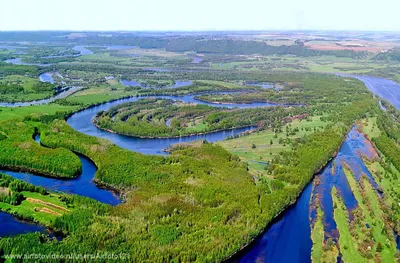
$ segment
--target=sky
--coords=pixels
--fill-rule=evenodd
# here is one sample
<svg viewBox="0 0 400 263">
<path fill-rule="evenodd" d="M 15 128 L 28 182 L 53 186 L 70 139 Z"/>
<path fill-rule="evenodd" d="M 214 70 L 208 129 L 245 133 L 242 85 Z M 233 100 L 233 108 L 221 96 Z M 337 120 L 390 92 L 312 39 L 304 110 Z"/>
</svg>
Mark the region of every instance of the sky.
<svg viewBox="0 0 400 263">
<path fill-rule="evenodd" d="M 193 31 L 216 30 L 353 30 L 400 31 L 400 20 L 398 14 L 400 7 L 400 0 L 234 0 L 110 0 L 0 0 L 1 13 L 0 18 L 0 30 L 69 30 L 78 31 L 89 30 L 110 31 L 114 30 L 145 31 L 149 30 L 164 31 Z"/>
</svg>

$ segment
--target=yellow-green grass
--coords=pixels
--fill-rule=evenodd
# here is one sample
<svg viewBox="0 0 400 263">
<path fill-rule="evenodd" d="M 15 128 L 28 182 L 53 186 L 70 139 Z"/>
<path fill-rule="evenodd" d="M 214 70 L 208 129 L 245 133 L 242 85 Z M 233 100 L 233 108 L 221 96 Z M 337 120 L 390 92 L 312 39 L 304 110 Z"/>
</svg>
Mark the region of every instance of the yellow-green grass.
<svg viewBox="0 0 400 263">
<path fill-rule="evenodd" d="M 342 200 L 337 196 L 337 192 L 336 188 L 332 188 L 332 196 L 334 204 L 334 217 L 339 233 L 339 242 L 340 250 L 342 254 L 342 258 L 344 262 L 355 262 L 359 263 L 368 262 L 368 259 L 363 258 L 357 249 L 351 233 L 349 228 L 349 224 L 348 213 L 344 204 Z"/>
<path fill-rule="evenodd" d="M 1 82 L 2 84 L 11 82 L 16 84 L 20 84 L 24 89 L 26 91 L 33 91 L 32 87 L 33 87 L 35 83 L 39 82 L 39 79 L 37 78 L 33 78 L 25 76 L 19 75 L 8 75 L 10 76 L 6 76 L 0 80 L 0 84 Z"/>
<path fill-rule="evenodd" d="M 264 168 L 266 166 L 261 162 L 267 162 L 283 151 L 290 150 L 291 146 L 288 144 L 279 144 L 279 139 L 289 138 L 293 140 L 302 137 L 307 134 L 310 134 L 314 132 L 314 128 L 325 127 L 328 123 L 320 120 L 321 116 L 313 116 L 310 121 L 304 120 L 295 120 L 289 124 L 292 129 L 298 128 L 300 130 L 294 135 L 290 135 L 286 138 L 286 128 L 283 126 L 283 132 L 278 134 L 278 138 L 274 138 L 275 134 L 273 130 L 268 130 L 254 133 L 250 135 L 223 141 L 217 143 L 229 151 L 239 156 L 241 159 L 249 164 L 249 169 L 252 174 L 261 175 L 266 175 Z M 310 128 L 310 131 L 306 131 L 305 128 Z M 272 146 L 270 143 L 272 139 Z"/>
<path fill-rule="evenodd" d="M 52 194 L 46 195 L 42 195 L 38 193 L 30 192 L 22 192 L 26 199 L 20 203 L 22 204 L 16 206 L 5 203 L 0 203 L 0 210 L 9 213 L 16 214 L 25 218 L 30 217 L 32 218 L 34 222 L 42 224 L 47 226 L 51 226 L 54 222 L 56 218 L 70 211 L 71 208 L 68 208 L 64 203 L 60 201 L 58 195 Z"/>
<path fill-rule="evenodd" d="M 218 63 L 212 63 L 212 68 L 217 69 L 224 69 L 226 70 L 236 68 L 244 70 L 253 70 L 257 68 L 253 68 L 249 69 L 249 65 L 260 66 L 264 65 L 273 70 L 304 71 L 327 73 L 334 73 L 339 72 L 352 74 L 361 73 L 367 73 L 375 69 L 385 68 L 388 63 L 374 61 L 367 59 L 341 58 L 333 56 L 304 57 L 284 56 L 265 56 L 261 59 L 254 60 L 250 55 L 247 61 Z"/>
<path fill-rule="evenodd" d="M 112 92 L 110 91 L 109 93 L 105 92 L 94 93 L 90 94 L 81 94 L 83 95 L 68 98 L 67 100 L 72 102 L 81 104 L 87 106 L 94 104 L 103 103 L 108 101 L 117 99 L 128 96 L 135 96 L 133 95 L 134 94 L 117 91 Z"/>
<path fill-rule="evenodd" d="M 208 124 L 206 123 L 200 122 L 202 123 L 197 123 L 194 125 L 193 126 L 191 125 L 186 128 L 187 131 L 194 132 L 200 132 L 204 131 L 208 128 Z"/>
<path fill-rule="evenodd" d="M 385 194 L 385 203 L 390 206 L 394 204 L 400 206 L 399 201 L 395 201 L 399 198 L 397 197 L 400 190 L 400 184 L 397 182 L 400 178 L 400 173 L 394 166 L 394 165 L 389 162 L 388 163 L 390 170 L 385 170 L 379 162 L 375 161 L 366 164 L 368 168 L 373 176 L 375 180 L 380 186 Z M 395 214 L 397 221 L 400 221 L 400 214 Z"/>
<path fill-rule="evenodd" d="M 363 198 L 361 191 L 353 175 L 348 169 L 344 169 L 345 174 L 354 195 L 358 203 L 359 212 L 363 214 L 363 219 L 357 226 L 357 233 L 359 237 L 355 242 L 369 239 L 365 232 L 366 224 L 370 226 L 374 240 L 374 246 L 371 251 L 375 251 L 379 241 L 383 245 L 384 249 L 380 253 L 383 262 L 395 262 L 396 245 L 394 242 L 393 237 L 389 237 L 386 235 L 392 235 L 392 233 L 385 234 L 382 230 L 384 226 L 383 219 L 383 215 L 384 213 L 381 208 L 378 199 L 378 195 L 371 185 L 368 180 L 362 179 L 362 182 L 364 186 L 364 193 L 369 193 L 364 195 L 367 199 Z M 370 207 L 366 206 L 369 202 Z M 342 253 L 346 253 L 346 251 L 342 251 Z M 389 248 L 385 245 L 389 245 Z"/>
<path fill-rule="evenodd" d="M 311 238 L 313 242 L 312 252 L 311 254 L 312 262 L 322 262 L 322 257 L 324 238 L 324 228 L 322 220 L 323 214 L 322 210 L 319 206 L 317 212 L 317 218 L 314 225 L 313 230 L 312 228 Z"/>
<path fill-rule="evenodd" d="M 109 53 L 97 53 L 95 54 L 83 56 L 80 59 L 83 61 L 93 61 L 110 62 L 114 62 L 129 61 L 129 59 L 128 58 L 112 56 L 111 57 Z"/>
<path fill-rule="evenodd" d="M 109 80 L 106 84 L 99 87 L 91 87 L 87 89 L 75 93 L 67 98 L 65 99 L 68 101 L 84 105 L 88 105 L 106 102 L 112 100 L 124 97 L 131 96 L 135 96 L 137 93 L 134 91 L 125 91 L 125 86 L 119 83 L 119 81 L 114 79 L 115 80 Z"/>
<path fill-rule="evenodd" d="M 333 243 L 329 248 L 324 239 L 325 231 L 324 233 L 323 217 L 323 213 L 322 209 L 318 206 L 317 213 L 317 218 L 315 222 L 312 230 L 311 237 L 313 244 L 312 250 L 311 257 L 313 263 L 328 262 L 336 262 L 339 252 L 337 248 Z"/>
<path fill-rule="evenodd" d="M 376 117 L 369 117 L 363 120 L 362 121 L 362 131 L 371 139 L 377 137 L 381 134 L 381 132 L 377 125 L 376 121 L 377 121 Z"/>
<path fill-rule="evenodd" d="M 63 106 L 56 104 L 47 104 L 49 105 L 44 105 L 24 107 L 9 108 L 5 107 L 0 107 L 0 121 L 18 118 L 20 119 L 26 117 L 24 116 L 33 115 L 41 115 L 46 114 L 50 115 L 54 114 L 58 112 L 68 112 L 77 109 L 77 107 L 75 106 Z"/>
<path fill-rule="evenodd" d="M 33 78 L 25 76 L 19 75 L 11 75 L 7 76 L 4 76 L 6 77 L 0 79 L 0 83 L 2 84 L 7 83 L 11 83 L 10 82 L 21 85 L 24 89 L 24 93 L 18 94 L 3 94 L 0 96 L 0 100 L 3 101 L 23 101 L 21 100 L 29 101 L 41 99 L 51 96 L 53 94 L 50 92 L 45 92 L 37 93 L 33 90 L 33 86 L 37 83 L 39 82 L 39 78 Z"/>
<path fill-rule="evenodd" d="M 231 88 L 243 89 L 243 86 L 235 83 L 225 82 L 221 81 L 203 80 L 197 80 L 196 82 L 200 84 L 200 85 L 202 84 L 210 86 L 214 85 L 218 86 L 222 86 L 227 88 Z"/>
</svg>

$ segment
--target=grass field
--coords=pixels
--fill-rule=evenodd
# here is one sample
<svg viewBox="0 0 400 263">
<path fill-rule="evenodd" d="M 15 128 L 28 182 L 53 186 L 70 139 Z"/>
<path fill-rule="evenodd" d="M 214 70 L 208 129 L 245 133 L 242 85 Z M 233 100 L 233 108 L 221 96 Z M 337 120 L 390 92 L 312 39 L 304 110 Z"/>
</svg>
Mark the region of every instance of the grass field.
<svg viewBox="0 0 400 263">
<path fill-rule="evenodd" d="M 69 212 L 71 208 L 67 207 L 66 204 L 59 200 L 59 196 L 54 194 L 44 195 L 37 193 L 24 191 L 25 192 L 21 192 L 26 199 L 19 205 L 14 206 L 6 203 L 0 203 L 0 210 L 6 212 L 27 218 L 31 217 L 34 222 L 42 224 L 47 226 L 51 226 L 55 219 L 65 213 Z"/>
<path fill-rule="evenodd" d="M 342 258 L 344 262 L 357 262 L 359 263 L 368 262 L 368 260 L 362 257 L 358 251 L 355 243 L 351 234 L 348 223 L 348 218 L 347 211 L 344 204 L 342 200 L 338 197 L 336 188 L 332 188 L 332 196 L 334 204 L 334 218 L 340 235 L 339 240 L 340 249 L 343 255 Z"/>
<path fill-rule="evenodd" d="M 20 107 L 12 108 L 0 107 L 0 121 L 12 119 L 17 118 L 22 118 L 29 115 L 33 115 L 38 114 L 42 115 L 45 114 L 50 114 L 48 115 L 54 114 L 58 112 L 68 112 L 74 110 L 78 109 L 77 108 L 76 106 L 63 106 L 56 104 L 50 104 L 46 105 L 33 106 L 25 107 Z"/>
<path fill-rule="evenodd" d="M 283 132 L 278 134 L 277 138 L 275 138 L 275 134 L 273 130 L 268 130 L 254 133 L 250 135 L 223 141 L 217 143 L 229 151 L 239 156 L 241 159 L 249 164 L 250 173 L 257 175 L 266 175 L 264 168 L 273 157 L 283 151 L 290 150 L 292 145 L 290 144 L 279 143 L 280 139 L 285 139 L 287 138 L 292 140 L 314 132 L 314 128 L 318 128 L 325 127 L 328 123 L 320 120 L 320 116 L 315 116 L 308 120 L 295 120 L 290 124 L 291 129 L 295 129 L 297 128 L 300 130 L 294 135 L 286 136 L 285 127 L 289 125 L 289 124 L 282 128 Z M 310 131 L 306 131 L 307 128 Z"/>
<path fill-rule="evenodd" d="M 345 169 L 345 173 L 352 191 L 358 203 L 358 215 L 356 221 L 358 221 L 356 225 L 358 237 L 354 242 L 359 244 L 357 245 L 362 248 L 362 243 L 372 238 L 368 235 L 373 235 L 374 247 L 370 247 L 372 251 L 376 250 L 377 243 L 382 243 L 384 248 L 381 253 L 382 258 L 382 262 L 395 262 L 396 245 L 392 237 L 387 236 L 393 233 L 385 233 L 384 229 L 384 219 L 383 215 L 384 213 L 381 208 L 376 191 L 372 188 L 371 184 L 365 179 L 361 179 L 365 189 L 360 189 L 356 180 L 351 172 Z M 366 228 L 367 224 L 370 228 Z M 345 254 L 345 251 L 341 252 Z"/>
<path fill-rule="evenodd" d="M 0 79 L 0 84 L 11 83 L 21 85 L 24 89 L 23 93 L 0 94 L 0 101 L 29 101 L 41 99 L 51 96 L 53 92 L 40 92 L 38 93 L 33 90 L 33 85 L 39 82 L 39 78 L 33 78 L 21 75 L 9 75 Z"/>
<path fill-rule="evenodd" d="M 363 120 L 358 124 L 360 125 L 361 123 L 362 131 L 371 139 L 377 137 L 381 134 L 381 132 L 378 127 L 376 121 L 376 117 L 367 117 L 369 118 Z"/>
<path fill-rule="evenodd" d="M 322 209 L 319 207 L 317 211 L 317 217 L 316 221 L 312 230 L 311 237 L 313 244 L 311 255 L 312 263 L 329 262 L 335 262 L 339 254 L 337 247 L 333 243 L 329 248 L 324 239 L 325 234 L 324 229 L 323 219 L 324 215 Z"/>
</svg>

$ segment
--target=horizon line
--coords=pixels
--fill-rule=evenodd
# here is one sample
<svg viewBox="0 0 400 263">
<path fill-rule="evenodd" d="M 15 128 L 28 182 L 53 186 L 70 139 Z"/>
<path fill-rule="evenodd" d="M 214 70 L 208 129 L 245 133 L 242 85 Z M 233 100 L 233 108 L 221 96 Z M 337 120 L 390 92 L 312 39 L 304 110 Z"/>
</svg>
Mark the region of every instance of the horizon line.
<svg viewBox="0 0 400 263">
<path fill-rule="evenodd" d="M 90 29 L 74 30 L 76 29 L 15 29 L 17 30 L 0 29 L 0 32 L 79 32 L 83 33 L 88 32 L 116 32 L 120 33 L 153 32 L 159 32 L 166 33 L 170 32 L 177 33 L 197 33 L 220 32 L 318 32 L 353 32 L 381 32 L 400 33 L 400 29 L 398 30 L 390 30 L 384 29 L 380 30 L 374 29 L 212 29 L 190 30 L 186 30 L 170 29 L 166 30 L 152 29 L 134 30 L 114 29 L 110 30 Z"/>
</svg>

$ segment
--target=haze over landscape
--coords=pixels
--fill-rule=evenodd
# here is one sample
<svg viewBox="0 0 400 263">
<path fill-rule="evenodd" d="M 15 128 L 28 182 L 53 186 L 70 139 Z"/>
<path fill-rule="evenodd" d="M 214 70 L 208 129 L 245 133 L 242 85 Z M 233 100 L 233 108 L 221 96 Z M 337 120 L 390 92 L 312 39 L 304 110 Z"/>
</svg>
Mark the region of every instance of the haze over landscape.
<svg viewBox="0 0 400 263">
<path fill-rule="evenodd" d="M 397 12 L 400 8 L 400 2 L 395 0 L 370 1 L 356 0 L 351 1 L 345 0 L 328 1 L 312 0 L 299 1 L 295 0 L 277 1 L 253 0 L 246 1 L 234 0 L 223 0 L 219 1 L 205 0 L 198 2 L 179 0 L 164 1 L 160 0 L 139 1 L 121 0 L 110 1 L 102 0 L 72 0 L 64 2 L 60 1 L 44 0 L 31 1 L 27 0 L 15 0 L 11 1 L 2 1 L 1 6 L 3 11 L 0 20 L 0 30 L 72 30 L 76 31 L 89 30 L 119 30 L 140 31 L 147 30 L 164 31 L 168 30 L 181 31 L 228 30 L 363 30 L 400 31 L 400 23 Z"/>
</svg>

